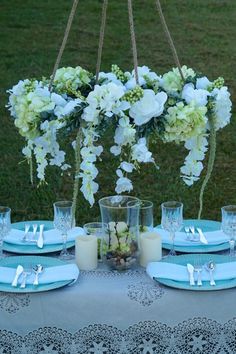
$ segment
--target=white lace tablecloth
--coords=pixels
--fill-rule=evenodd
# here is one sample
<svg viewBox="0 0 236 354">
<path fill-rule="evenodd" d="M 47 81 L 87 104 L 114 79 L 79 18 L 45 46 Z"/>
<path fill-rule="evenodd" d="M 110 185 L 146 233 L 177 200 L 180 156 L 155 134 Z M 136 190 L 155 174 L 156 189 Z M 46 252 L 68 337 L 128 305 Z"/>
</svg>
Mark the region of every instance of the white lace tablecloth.
<svg viewBox="0 0 236 354">
<path fill-rule="evenodd" d="M 81 272 L 78 282 L 73 286 L 38 294 L 20 294 L 0 293 L 0 353 L 15 354 L 70 354 L 85 353 L 108 354 L 116 353 L 169 354 L 175 354 L 202 353 L 206 354 L 221 353 L 236 353 L 236 288 L 223 291 L 203 292 L 184 291 L 163 287 L 149 278 L 142 268 L 124 273 L 118 273 L 100 269 L 89 272 Z"/>
</svg>

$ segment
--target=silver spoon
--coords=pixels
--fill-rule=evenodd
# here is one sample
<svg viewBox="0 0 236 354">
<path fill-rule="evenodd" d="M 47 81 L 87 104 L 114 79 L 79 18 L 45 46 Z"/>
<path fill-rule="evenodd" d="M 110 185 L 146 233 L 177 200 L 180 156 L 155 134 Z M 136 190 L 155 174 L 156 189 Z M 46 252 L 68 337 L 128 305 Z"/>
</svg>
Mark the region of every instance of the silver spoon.
<svg viewBox="0 0 236 354">
<path fill-rule="evenodd" d="M 35 273 L 35 277 L 33 283 L 34 286 L 38 286 L 39 284 L 38 278 L 40 273 L 42 273 L 44 268 L 43 267 L 41 264 L 37 264 L 33 269 L 34 273 Z"/>
<path fill-rule="evenodd" d="M 213 261 L 209 261 L 206 265 L 206 268 L 208 272 L 209 270 L 210 278 L 210 284 L 211 286 L 215 286 L 216 284 L 213 277 L 213 272 L 215 269 L 216 265 Z"/>
</svg>

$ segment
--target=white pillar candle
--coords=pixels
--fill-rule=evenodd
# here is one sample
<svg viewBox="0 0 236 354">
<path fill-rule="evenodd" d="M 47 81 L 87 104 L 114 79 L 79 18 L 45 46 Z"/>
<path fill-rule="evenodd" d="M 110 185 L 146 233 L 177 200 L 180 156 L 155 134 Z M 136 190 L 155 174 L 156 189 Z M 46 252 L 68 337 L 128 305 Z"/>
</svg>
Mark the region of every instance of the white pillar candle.
<svg viewBox="0 0 236 354">
<path fill-rule="evenodd" d="M 97 268 L 97 248 L 98 250 L 97 241 L 97 237 L 93 235 L 88 235 L 86 236 L 78 236 L 75 241 L 75 254 L 76 262 L 80 270 L 92 270 Z"/>
<path fill-rule="evenodd" d="M 154 232 L 146 232 L 140 234 L 140 265 L 144 267 L 146 267 L 149 262 L 158 261 L 160 261 L 162 257 L 162 246 L 161 237 L 158 233 Z"/>
</svg>

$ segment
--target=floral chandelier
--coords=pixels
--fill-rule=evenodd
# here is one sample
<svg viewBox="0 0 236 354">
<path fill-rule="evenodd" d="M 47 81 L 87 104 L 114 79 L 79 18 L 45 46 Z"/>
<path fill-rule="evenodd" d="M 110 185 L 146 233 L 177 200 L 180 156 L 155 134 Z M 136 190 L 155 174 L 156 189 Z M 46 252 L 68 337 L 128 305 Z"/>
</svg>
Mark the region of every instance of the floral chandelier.
<svg viewBox="0 0 236 354">
<path fill-rule="evenodd" d="M 37 165 L 37 177 L 41 182 L 45 181 L 45 170 L 50 165 L 55 165 L 64 171 L 72 168 L 67 164 L 66 154 L 61 147 L 60 133 L 77 132 L 77 138 L 72 143 L 75 153 L 75 166 L 73 202 L 75 211 L 79 186 L 86 200 L 93 206 L 95 200 L 94 196 L 99 187 L 95 180 L 98 174 L 95 163 L 103 153 L 102 136 L 108 127 L 112 126 L 114 134 L 110 150 L 111 155 L 117 157 L 117 178 L 115 190 L 117 193 L 130 192 L 133 188 L 131 177 L 132 171 L 139 169 L 140 163 L 156 163 L 149 148 L 149 140 L 180 143 L 184 144 L 187 151 L 187 155 L 180 170 L 181 179 L 189 186 L 199 180 L 203 167 L 203 160 L 210 145 L 207 173 L 200 192 L 200 207 L 198 217 L 201 218 L 203 193 L 212 171 L 215 155 L 215 132 L 229 124 L 231 115 L 231 105 L 230 94 L 221 77 L 213 81 L 189 68 L 180 65 L 178 57 L 164 18 L 159 0 L 156 1 L 160 17 L 177 66 L 162 76 L 145 66 L 138 67 L 132 8 L 132 1 L 128 0 L 128 5 L 134 64 L 133 72 L 123 71 L 116 65 L 111 65 L 111 71 L 106 73 L 100 71 L 107 5 L 108 0 L 104 0 L 97 62 L 96 75 L 78 66 L 74 68 L 70 67 L 58 68 L 66 43 L 78 2 L 75 0 L 69 18 L 63 41 L 57 59 L 52 76 L 41 80 L 28 79 L 21 81 L 11 89 L 8 106 L 18 131 L 26 140 L 26 145 L 22 151 L 32 165 L 33 157 Z"/>
</svg>

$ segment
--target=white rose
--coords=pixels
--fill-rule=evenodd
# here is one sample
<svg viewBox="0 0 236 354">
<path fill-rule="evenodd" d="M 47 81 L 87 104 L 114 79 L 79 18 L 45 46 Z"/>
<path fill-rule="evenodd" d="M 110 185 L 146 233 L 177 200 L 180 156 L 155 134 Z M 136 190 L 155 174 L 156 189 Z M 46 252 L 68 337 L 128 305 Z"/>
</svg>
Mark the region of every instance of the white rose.
<svg viewBox="0 0 236 354">
<path fill-rule="evenodd" d="M 167 94 L 164 92 L 162 92 L 155 94 L 154 91 L 147 89 L 149 90 L 144 90 L 144 94 L 143 97 L 132 106 L 129 112 L 131 117 L 135 119 L 134 120 L 135 124 L 139 126 L 145 124 L 150 121 L 153 117 L 157 117 L 161 115 L 162 114 L 164 109 L 164 105 L 167 99 Z"/>
</svg>

